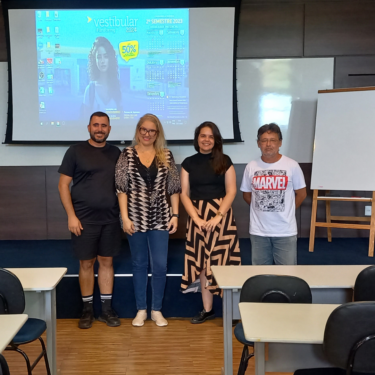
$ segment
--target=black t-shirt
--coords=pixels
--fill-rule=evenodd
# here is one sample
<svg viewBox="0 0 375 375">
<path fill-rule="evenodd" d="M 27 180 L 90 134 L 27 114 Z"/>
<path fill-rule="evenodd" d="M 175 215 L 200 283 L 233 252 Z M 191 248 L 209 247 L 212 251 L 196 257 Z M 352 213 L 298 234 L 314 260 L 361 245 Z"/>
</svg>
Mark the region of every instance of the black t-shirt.
<svg viewBox="0 0 375 375">
<path fill-rule="evenodd" d="M 117 160 L 121 152 L 117 147 L 107 144 L 103 147 L 94 147 L 87 141 L 71 146 L 67 151 L 58 172 L 73 178 L 73 184 L 71 191 L 72 201 L 76 215 L 82 223 L 95 224 L 107 224 L 115 222 L 119 220 L 119 207 L 115 189 L 115 168 Z"/>
<path fill-rule="evenodd" d="M 190 192 L 190 199 L 195 200 L 205 200 L 221 198 L 225 197 L 226 193 L 225 186 L 225 174 L 220 175 L 216 174 L 210 161 L 212 154 L 206 154 L 198 153 L 185 159 L 181 165 L 189 174 Z M 226 170 L 228 170 L 233 163 L 228 155 L 224 155 L 227 163 Z"/>
</svg>

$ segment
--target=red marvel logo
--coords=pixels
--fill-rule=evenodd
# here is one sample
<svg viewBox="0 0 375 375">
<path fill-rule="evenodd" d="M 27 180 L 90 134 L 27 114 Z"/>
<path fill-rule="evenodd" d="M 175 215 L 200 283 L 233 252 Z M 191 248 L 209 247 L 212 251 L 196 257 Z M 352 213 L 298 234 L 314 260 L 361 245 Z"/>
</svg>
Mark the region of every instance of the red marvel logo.
<svg viewBox="0 0 375 375">
<path fill-rule="evenodd" d="M 255 190 L 286 190 L 288 182 L 288 177 L 286 176 L 275 176 L 271 175 L 271 176 L 267 175 L 269 176 L 254 176 L 252 182 L 252 184 Z"/>
</svg>

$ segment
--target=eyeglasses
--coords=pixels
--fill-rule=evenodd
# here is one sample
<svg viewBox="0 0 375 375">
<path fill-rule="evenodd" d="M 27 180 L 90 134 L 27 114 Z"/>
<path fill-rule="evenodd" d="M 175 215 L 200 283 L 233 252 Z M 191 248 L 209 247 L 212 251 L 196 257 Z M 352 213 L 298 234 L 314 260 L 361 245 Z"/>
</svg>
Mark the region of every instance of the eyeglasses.
<svg viewBox="0 0 375 375">
<path fill-rule="evenodd" d="M 139 131 L 141 135 L 146 135 L 148 133 L 151 137 L 155 136 L 158 131 L 153 129 L 148 129 L 141 127 L 140 126 Z"/>
<path fill-rule="evenodd" d="M 265 144 L 269 142 L 272 144 L 275 144 L 280 141 L 277 139 L 262 139 L 258 141 L 261 142 L 259 143 Z"/>
</svg>

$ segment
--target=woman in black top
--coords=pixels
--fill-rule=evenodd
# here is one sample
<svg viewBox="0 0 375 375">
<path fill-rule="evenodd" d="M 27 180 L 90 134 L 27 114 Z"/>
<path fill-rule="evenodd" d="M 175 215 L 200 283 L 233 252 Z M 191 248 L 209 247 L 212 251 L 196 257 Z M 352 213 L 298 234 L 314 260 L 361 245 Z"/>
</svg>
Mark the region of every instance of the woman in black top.
<svg viewBox="0 0 375 375">
<path fill-rule="evenodd" d="M 158 118 L 151 114 L 146 114 L 138 122 L 132 147 L 125 148 L 118 159 L 115 176 L 123 230 L 127 233 L 132 257 L 134 289 L 138 313 L 132 322 L 133 326 L 143 326 L 147 316 L 147 293 L 148 265 L 150 260 L 152 273 L 152 296 L 151 317 L 158 326 L 164 326 L 168 324 L 161 311 L 166 279 L 169 232 L 173 233 L 177 230 L 178 220 L 179 194 L 181 190 L 179 175 L 171 152 L 165 148 L 165 140 L 162 126 Z M 170 196 L 173 214 L 171 215 L 166 195 Z"/>
<path fill-rule="evenodd" d="M 215 315 L 213 308 L 213 294 L 222 294 L 214 279 L 211 270 L 211 265 L 237 265 L 241 264 L 237 230 L 231 206 L 236 194 L 236 178 L 235 171 L 230 158 L 222 152 L 222 138 L 219 130 L 213 122 L 203 122 L 195 131 L 194 146 L 198 153 L 185 159 L 182 164 L 181 177 L 181 183 L 182 187 L 181 200 L 188 214 L 186 249 L 185 256 L 185 270 L 182 280 L 181 288 L 187 292 L 189 288 L 193 290 L 192 283 L 198 289 L 196 285 L 200 281 L 204 309 L 190 321 L 194 324 L 201 323 L 208 319 L 213 319 Z"/>
</svg>

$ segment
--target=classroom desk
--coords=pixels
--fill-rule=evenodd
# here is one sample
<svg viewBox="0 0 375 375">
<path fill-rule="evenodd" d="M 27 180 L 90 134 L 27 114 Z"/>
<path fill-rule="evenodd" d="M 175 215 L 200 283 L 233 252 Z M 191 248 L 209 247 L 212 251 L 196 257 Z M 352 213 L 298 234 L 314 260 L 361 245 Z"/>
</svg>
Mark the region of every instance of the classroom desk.
<svg viewBox="0 0 375 375">
<path fill-rule="evenodd" d="M 27 314 L 8 314 L 6 315 L 0 315 L 0 354 L 4 350 L 21 328 L 28 318 Z"/>
<path fill-rule="evenodd" d="M 56 287 L 67 271 L 67 268 L 8 268 L 8 270 L 15 274 L 21 282 L 25 293 L 26 305 L 25 312 L 31 317 L 45 320 L 47 325 L 47 353 L 52 375 L 57 375 L 56 350 Z"/>
<path fill-rule="evenodd" d="M 244 329 L 245 339 L 254 342 L 255 360 L 255 375 L 265 375 L 265 372 L 292 372 L 300 368 L 333 367 L 325 358 L 322 349 L 325 326 L 328 318 L 332 311 L 340 305 L 334 304 L 302 304 L 240 303 L 239 308 Z M 267 354 L 265 348 L 267 342 Z"/>
<path fill-rule="evenodd" d="M 224 341 L 224 370 L 221 372 L 226 375 L 233 375 L 232 327 L 232 319 L 240 319 L 238 307 L 241 288 L 245 281 L 250 277 L 263 274 L 289 275 L 299 277 L 305 280 L 309 285 L 312 290 L 313 303 L 319 303 L 323 304 L 332 303 L 336 303 L 340 304 L 351 301 L 352 297 L 352 291 L 357 275 L 364 269 L 370 265 L 333 265 L 313 266 L 309 265 L 285 266 L 279 266 L 273 265 L 271 266 L 212 266 L 212 272 L 220 288 L 223 288 L 223 319 Z"/>
</svg>

